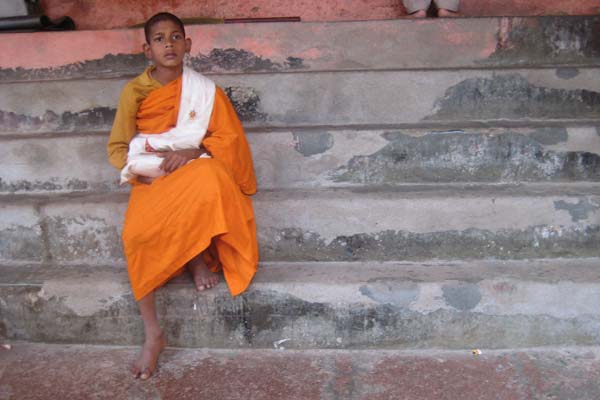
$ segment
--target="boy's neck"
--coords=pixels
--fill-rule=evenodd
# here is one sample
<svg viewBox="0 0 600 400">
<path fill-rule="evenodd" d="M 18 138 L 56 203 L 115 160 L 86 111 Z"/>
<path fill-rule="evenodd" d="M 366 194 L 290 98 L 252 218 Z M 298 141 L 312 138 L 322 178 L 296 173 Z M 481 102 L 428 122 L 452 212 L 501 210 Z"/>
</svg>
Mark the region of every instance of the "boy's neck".
<svg viewBox="0 0 600 400">
<path fill-rule="evenodd" d="M 183 65 L 173 68 L 166 68 L 157 66 L 150 71 L 151 77 L 159 82 L 164 85 L 178 78 L 182 74 L 183 70 Z"/>
</svg>

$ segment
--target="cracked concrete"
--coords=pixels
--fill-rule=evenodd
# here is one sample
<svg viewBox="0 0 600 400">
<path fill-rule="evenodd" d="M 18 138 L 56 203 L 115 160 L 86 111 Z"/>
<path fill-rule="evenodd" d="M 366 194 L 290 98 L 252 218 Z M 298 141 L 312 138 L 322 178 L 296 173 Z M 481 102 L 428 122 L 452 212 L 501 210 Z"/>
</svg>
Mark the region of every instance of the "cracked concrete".
<svg viewBox="0 0 600 400">
<path fill-rule="evenodd" d="M 569 344 L 599 344 L 600 314 L 597 307 L 599 277 L 595 260 L 564 260 L 456 263 L 452 265 L 426 265 L 415 263 L 346 263 L 330 264 L 306 263 L 293 265 L 273 264 L 262 267 L 248 292 L 231 299 L 223 283 L 209 292 L 197 293 L 186 275 L 176 279 L 158 291 L 157 310 L 173 345 L 191 347 L 271 347 L 274 340 L 289 338 L 288 348 L 425 347 L 468 348 L 473 346 L 493 348 Z M 141 322 L 127 283 L 126 270 L 113 267 L 61 268 L 46 266 L 20 268 L 5 278 L 0 288 L 1 322 L 8 338 L 51 342 L 75 340 L 79 342 L 133 344 L 142 338 Z M 570 297 L 570 308 L 563 307 L 565 296 Z M 34 271 L 45 268 L 47 279 Z"/>
</svg>

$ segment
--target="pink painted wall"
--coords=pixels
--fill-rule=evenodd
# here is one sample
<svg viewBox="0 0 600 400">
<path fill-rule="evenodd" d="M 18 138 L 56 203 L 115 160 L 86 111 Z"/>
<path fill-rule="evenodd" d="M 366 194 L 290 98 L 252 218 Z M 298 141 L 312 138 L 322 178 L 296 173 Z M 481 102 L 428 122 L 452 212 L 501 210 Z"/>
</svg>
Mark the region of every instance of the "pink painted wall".
<svg viewBox="0 0 600 400">
<path fill-rule="evenodd" d="M 396 19 L 405 15 L 401 0 L 267 0 L 244 1 L 233 0 L 40 0 L 46 14 L 53 18 L 68 15 L 75 19 L 78 29 L 109 29 L 134 25 L 142 23 L 153 14 L 160 11 L 170 11 L 183 18 L 200 17 L 227 18 L 259 18 L 293 16 L 301 17 L 302 21 L 336 21 Z M 600 0 L 461 0 L 461 14 L 465 16 L 592 15 L 600 14 Z"/>
</svg>

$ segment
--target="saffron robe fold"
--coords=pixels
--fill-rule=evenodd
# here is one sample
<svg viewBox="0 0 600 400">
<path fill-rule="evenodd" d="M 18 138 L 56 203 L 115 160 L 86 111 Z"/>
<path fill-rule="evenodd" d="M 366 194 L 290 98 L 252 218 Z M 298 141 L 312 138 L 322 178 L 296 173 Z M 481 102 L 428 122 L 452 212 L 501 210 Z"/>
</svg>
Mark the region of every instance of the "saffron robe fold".
<svg viewBox="0 0 600 400">
<path fill-rule="evenodd" d="M 134 136 L 129 143 L 127 163 L 121 172 L 121 183 L 125 183 L 139 175 L 153 178 L 165 175 L 164 171 L 159 168 L 164 159 L 156 155 L 156 151 L 178 150 L 183 149 L 198 148 L 206 132 L 212 112 L 215 94 L 215 84 L 209 79 L 189 68 L 184 68 L 182 76 L 161 88 L 151 92 L 141 104 L 137 114 L 137 126 L 140 133 Z M 171 126 L 172 120 L 174 115 L 178 115 L 175 126 Z M 210 157 L 204 154 L 204 158 Z"/>
<path fill-rule="evenodd" d="M 132 180 L 132 187 L 122 235 L 129 275 L 135 299 L 139 300 L 179 273 L 188 261 L 201 253 L 211 270 L 222 270 L 231 294 L 238 295 L 248 287 L 257 269 L 258 253 L 254 215 L 250 195 L 256 193 L 256 182 L 249 147 L 240 122 L 225 93 L 217 86 L 207 132 L 201 144 L 211 152 L 213 158 L 197 159 L 169 174 L 156 179 L 149 186 Z M 107 149 L 110 163 L 121 169 L 126 163 L 128 144 L 144 122 L 136 121 L 143 102 L 153 91 L 162 87 L 147 70 L 123 88 Z M 154 114 L 171 121 L 146 121 L 150 125 L 177 124 L 173 112 Z"/>
</svg>

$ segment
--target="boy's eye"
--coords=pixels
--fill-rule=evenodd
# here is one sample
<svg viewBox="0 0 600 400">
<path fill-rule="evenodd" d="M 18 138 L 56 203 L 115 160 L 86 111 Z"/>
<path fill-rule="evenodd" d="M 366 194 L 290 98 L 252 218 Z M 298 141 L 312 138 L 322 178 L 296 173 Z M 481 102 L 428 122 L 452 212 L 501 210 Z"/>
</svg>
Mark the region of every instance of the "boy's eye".
<svg viewBox="0 0 600 400">
<path fill-rule="evenodd" d="M 158 37 L 155 37 L 154 40 L 156 42 L 160 42 L 164 39 L 163 38 L 162 36 Z"/>
<path fill-rule="evenodd" d="M 177 33 L 176 33 L 172 35 L 172 40 L 178 40 L 182 38 L 181 34 Z"/>
</svg>

